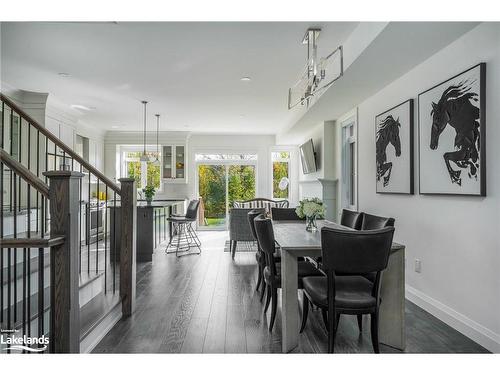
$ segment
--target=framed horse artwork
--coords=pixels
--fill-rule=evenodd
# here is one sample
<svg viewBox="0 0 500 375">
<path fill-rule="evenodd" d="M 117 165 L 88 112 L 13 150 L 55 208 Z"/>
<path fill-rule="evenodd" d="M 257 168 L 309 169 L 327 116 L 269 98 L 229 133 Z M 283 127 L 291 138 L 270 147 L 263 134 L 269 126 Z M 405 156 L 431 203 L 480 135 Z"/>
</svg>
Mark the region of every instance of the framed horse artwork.
<svg viewBox="0 0 500 375">
<path fill-rule="evenodd" d="M 376 193 L 414 194 L 414 176 L 413 161 L 414 157 L 413 140 L 413 121 L 414 117 L 413 108 L 413 98 L 406 101 L 380 114 L 375 117 L 376 174 Z"/>
<path fill-rule="evenodd" d="M 419 194 L 444 194 L 486 196 L 486 157 L 485 106 L 486 100 L 485 89 L 486 63 L 481 63 L 419 94 L 418 101 L 419 135 Z"/>
</svg>

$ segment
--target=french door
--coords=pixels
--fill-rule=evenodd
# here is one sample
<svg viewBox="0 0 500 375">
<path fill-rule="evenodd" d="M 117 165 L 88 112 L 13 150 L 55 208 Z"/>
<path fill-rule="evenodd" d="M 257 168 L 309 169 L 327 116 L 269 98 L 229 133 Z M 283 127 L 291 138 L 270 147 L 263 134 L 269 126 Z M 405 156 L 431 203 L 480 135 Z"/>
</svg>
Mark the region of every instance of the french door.
<svg viewBox="0 0 500 375">
<path fill-rule="evenodd" d="M 217 230 L 226 230 L 228 226 L 229 211 L 233 206 L 234 201 L 246 200 L 255 198 L 256 194 L 256 164 L 228 163 L 209 163 L 203 162 L 197 164 L 197 183 L 198 195 L 200 199 L 199 224 L 198 229 Z"/>
</svg>

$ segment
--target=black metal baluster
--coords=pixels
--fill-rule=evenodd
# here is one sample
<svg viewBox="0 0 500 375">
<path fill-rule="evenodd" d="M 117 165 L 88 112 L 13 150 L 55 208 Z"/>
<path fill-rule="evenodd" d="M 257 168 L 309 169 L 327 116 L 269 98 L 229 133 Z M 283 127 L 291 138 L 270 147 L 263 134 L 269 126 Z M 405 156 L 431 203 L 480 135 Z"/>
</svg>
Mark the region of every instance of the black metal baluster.
<svg viewBox="0 0 500 375">
<path fill-rule="evenodd" d="M 23 304 L 23 308 L 25 308 L 25 311 L 23 315 L 24 319 L 27 319 L 28 324 L 27 331 L 28 336 L 31 336 L 31 270 L 30 249 L 25 248 L 23 256 L 24 256 L 25 267 L 24 267 L 27 277 L 27 281 L 24 277 L 26 284 L 24 290 L 28 289 L 27 290 L 27 301 L 25 296 Z M 27 207 L 28 217 L 27 234 L 29 239 L 31 236 L 31 185 L 27 182 Z M 27 168 L 31 171 L 31 128 L 29 122 L 27 127 L 28 131 L 28 153 Z"/>
<path fill-rule="evenodd" d="M 105 294 L 107 294 L 107 245 L 108 217 L 108 187 L 106 184 L 105 191 L 105 208 L 104 212 L 105 216 L 104 240 L 104 274 L 105 272 L 104 279 L 104 286 Z"/>
<path fill-rule="evenodd" d="M 44 249 L 39 247 L 38 252 L 38 336 L 41 337 L 44 333 Z M 42 214 L 41 229 L 41 237 L 44 237 L 45 233 L 45 224 L 46 226 L 45 217 L 45 197 L 41 195 L 41 210 Z"/>
<path fill-rule="evenodd" d="M 45 204 L 43 200 L 44 199 L 42 196 L 42 206 L 44 210 L 42 215 L 42 219 L 44 222 L 42 227 L 42 231 L 43 233 L 46 227 L 47 225 L 48 224 L 44 221 L 48 219 L 47 211 L 48 205 Z M 48 160 L 49 151 L 48 146 L 48 139 L 45 135 L 45 171 L 49 171 Z M 48 177 L 46 175 L 45 177 L 45 183 L 49 182 L 48 181 Z"/>
<path fill-rule="evenodd" d="M 3 289 L 4 281 L 4 251 L 0 249 L 0 313 L 0 327 L 4 328 L 3 327 L 4 319 L 4 287 Z M 0 206 L 2 210 L 0 214 L 0 238 L 4 237 L 3 230 L 4 208 L 3 194 L 4 184 L 4 164 L 0 162 L 1 171 L 0 182 L 0 190 L 3 192 L 0 195 Z M 2 100 L 1 128 L 1 135 L 0 139 L 1 147 L 4 148 L 4 132 L 5 134 L 4 125 L 5 108 L 5 104 Z"/>
<path fill-rule="evenodd" d="M 96 237 L 97 235 L 96 244 L 96 264 L 95 269 L 96 275 L 98 272 L 98 264 L 99 244 L 99 234 L 100 236 L 99 229 L 99 223 L 100 207 L 99 186 L 99 179 L 97 179 L 97 189 L 96 193 L 97 203 L 96 227 Z"/>
<path fill-rule="evenodd" d="M 0 248 L 0 327 L 4 328 L 3 327 L 4 319 L 4 259 L 4 251 Z M 0 190 L 3 192 L 0 195 L 0 207 L 2 208 L 2 212 L 0 214 L 0 238 L 4 237 L 3 229 L 4 227 L 4 213 L 3 209 L 4 205 L 3 198 L 4 174 L 4 164 L 0 162 L 1 173 L 0 178 Z M 2 103 L 2 147 L 3 145 L 3 101 Z"/>
<path fill-rule="evenodd" d="M 90 237 L 91 219 L 90 215 L 91 185 L 91 177 L 90 170 L 88 170 L 88 201 L 87 205 L 86 228 L 87 245 L 88 257 L 87 262 L 88 260 L 87 269 L 88 274 L 90 274 Z"/>
<path fill-rule="evenodd" d="M 13 255 L 14 255 L 13 263 L 14 283 L 14 291 L 13 296 L 14 300 L 13 313 L 14 321 L 13 319 L 14 327 L 17 322 L 17 249 L 13 249 L 14 251 Z M 14 173 L 14 188 L 13 192 L 14 200 L 13 223 L 13 237 L 17 239 L 17 212 L 18 208 L 17 195 L 17 175 L 18 174 Z"/>
<path fill-rule="evenodd" d="M 117 292 L 116 291 L 116 255 L 117 253 L 116 238 L 116 193 L 114 190 L 113 197 L 113 259 L 113 293 Z"/>
<path fill-rule="evenodd" d="M 39 150 L 40 136 L 40 132 L 37 128 L 37 146 L 36 151 L 37 149 L 36 164 L 36 173 L 37 177 L 39 177 L 40 171 L 39 164 L 40 155 Z M 38 234 L 39 230 L 39 220 L 41 216 L 39 213 L 40 208 L 39 203 L 39 195 L 37 191 L 36 196 L 36 231 Z"/>
<path fill-rule="evenodd" d="M 54 143 L 54 169 L 52 170 L 58 170 L 57 165 L 57 144 Z"/>
<path fill-rule="evenodd" d="M 83 186 L 82 182 L 83 178 L 80 178 L 79 181 L 79 209 L 80 225 L 78 233 L 79 243 L 79 272 L 81 275 L 82 265 L 82 226 L 83 228 L 85 224 L 83 221 L 82 199 L 82 192 Z M 80 173 L 82 173 L 83 169 L 82 165 L 80 163 Z"/>
<path fill-rule="evenodd" d="M 63 167 L 65 171 L 66 169 L 66 153 L 64 149 L 63 151 Z"/>
</svg>

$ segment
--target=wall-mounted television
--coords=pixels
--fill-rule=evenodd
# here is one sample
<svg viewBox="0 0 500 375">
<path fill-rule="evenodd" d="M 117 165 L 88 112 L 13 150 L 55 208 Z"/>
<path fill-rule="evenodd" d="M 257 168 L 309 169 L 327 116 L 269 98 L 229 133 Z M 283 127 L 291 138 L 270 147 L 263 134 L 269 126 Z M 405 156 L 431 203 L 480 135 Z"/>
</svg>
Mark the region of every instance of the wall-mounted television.
<svg viewBox="0 0 500 375">
<path fill-rule="evenodd" d="M 303 173 L 306 174 L 312 173 L 317 171 L 316 156 L 314 149 L 312 138 L 299 147 L 299 150 L 302 167 Z"/>
</svg>

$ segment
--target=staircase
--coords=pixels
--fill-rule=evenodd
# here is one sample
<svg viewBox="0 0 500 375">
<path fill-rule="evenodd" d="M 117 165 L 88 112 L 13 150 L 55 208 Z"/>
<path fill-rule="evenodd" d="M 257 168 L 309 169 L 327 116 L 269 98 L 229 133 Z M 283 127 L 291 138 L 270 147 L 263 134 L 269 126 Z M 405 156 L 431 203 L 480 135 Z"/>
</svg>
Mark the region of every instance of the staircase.
<svg viewBox="0 0 500 375">
<path fill-rule="evenodd" d="M 0 344 L 0 352 L 89 352 L 119 319 L 129 317 L 133 310 L 135 294 L 135 182 L 131 179 L 122 179 L 120 185 L 114 183 L 28 115 L 7 97 L 0 93 L 1 104 L 0 167 L 1 211 L 0 222 L 0 322 L 1 334 L 12 338 L 25 336 L 50 338 L 48 347 L 42 351 L 44 345 L 33 344 L 19 350 L 10 345 Z M 114 228 L 110 228 L 117 210 L 121 209 L 121 241 L 116 241 Z M 122 248 L 111 248 L 118 242 Z"/>
</svg>

